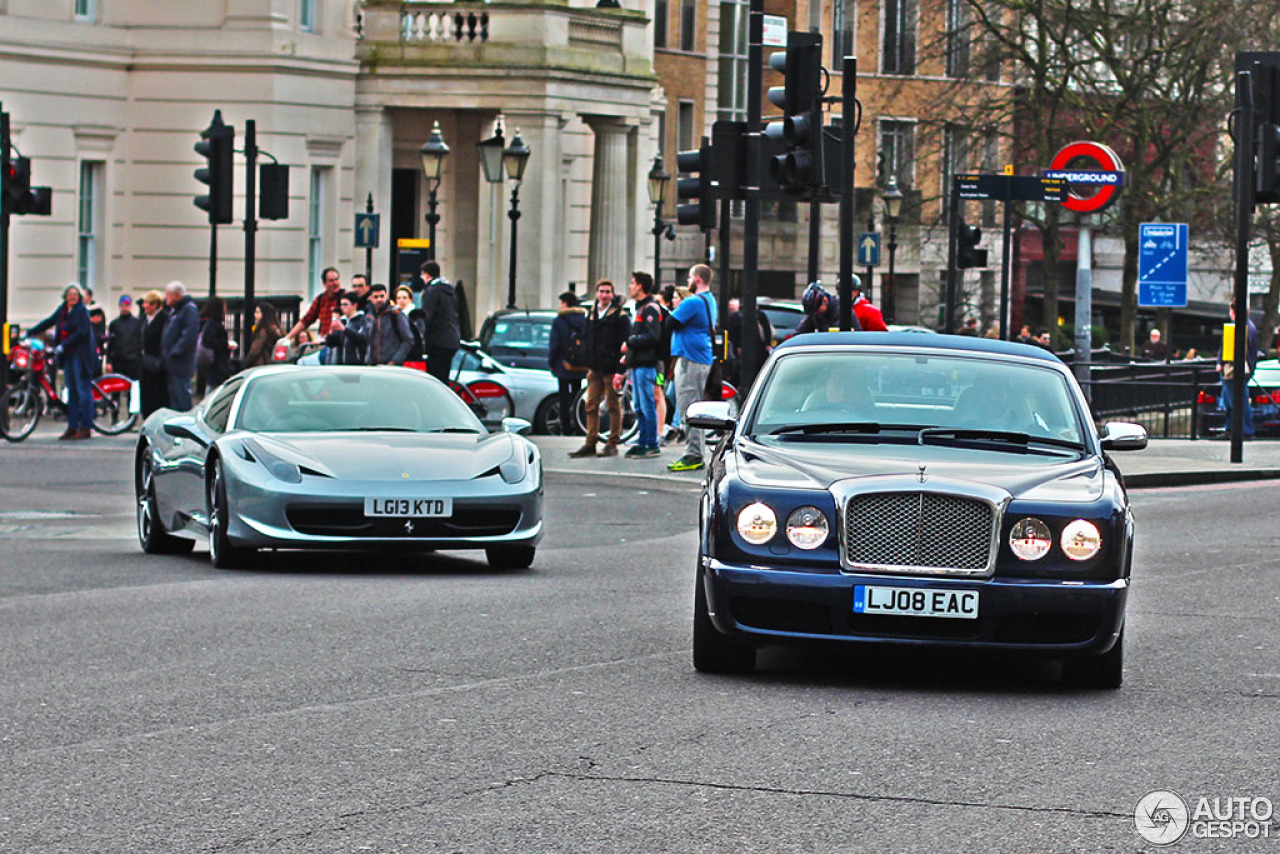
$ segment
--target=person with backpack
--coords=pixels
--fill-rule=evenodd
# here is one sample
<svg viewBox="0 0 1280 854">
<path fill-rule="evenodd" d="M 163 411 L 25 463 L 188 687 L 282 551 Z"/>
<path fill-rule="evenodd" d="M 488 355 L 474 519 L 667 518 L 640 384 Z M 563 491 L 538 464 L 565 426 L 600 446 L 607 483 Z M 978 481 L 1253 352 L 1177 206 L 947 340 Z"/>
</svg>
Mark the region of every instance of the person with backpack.
<svg viewBox="0 0 1280 854">
<path fill-rule="evenodd" d="M 676 380 L 677 390 L 676 398 L 687 425 L 688 408 L 691 404 L 703 399 L 706 383 L 716 359 L 713 348 L 714 334 L 714 319 L 717 313 L 716 301 L 710 290 L 713 270 L 706 264 L 695 264 L 690 269 L 687 281 L 692 295 L 680 303 L 672 314 L 675 329 L 672 340 L 672 354 L 680 359 Z M 701 430 L 687 427 L 685 454 L 667 467 L 672 471 L 690 471 L 704 468 L 704 440 Z"/>
<path fill-rule="evenodd" d="M 627 368 L 631 371 L 633 396 L 639 429 L 637 444 L 625 453 L 627 459 L 651 458 L 659 456 L 655 400 L 657 371 L 661 356 L 663 313 L 651 294 L 654 284 L 652 276 L 645 272 L 633 272 L 629 290 L 631 298 L 635 301 L 634 310 L 635 314 L 627 341 L 623 350 Z"/>
<path fill-rule="evenodd" d="M 369 332 L 368 365 L 402 365 L 410 353 L 413 341 L 407 317 L 389 299 L 386 285 L 378 283 L 370 288 L 371 322 Z"/>
<path fill-rule="evenodd" d="M 587 372 L 587 358 L 585 342 L 586 322 L 586 311 L 579 304 L 578 297 L 570 290 L 559 295 L 560 307 L 551 327 L 548 361 L 550 369 L 557 379 L 561 430 L 561 435 L 574 435 L 578 433 L 572 406 Z"/>
</svg>

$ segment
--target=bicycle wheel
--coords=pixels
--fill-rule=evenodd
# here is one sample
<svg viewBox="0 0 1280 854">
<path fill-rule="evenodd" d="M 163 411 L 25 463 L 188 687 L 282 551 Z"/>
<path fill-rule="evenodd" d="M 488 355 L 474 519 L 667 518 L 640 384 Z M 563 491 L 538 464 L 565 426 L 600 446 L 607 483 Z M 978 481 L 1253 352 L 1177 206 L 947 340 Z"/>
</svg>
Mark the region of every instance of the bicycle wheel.
<svg viewBox="0 0 1280 854">
<path fill-rule="evenodd" d="M 623 422 L 621 433 L 621 439 L 625 442 L 630 441 L 638 432 L 638 423 L 631 396 L 631 389 L 628 385 L 623 391 L 621 395 Z M 586 389 L 584 388 L 576 397 L 574 403 L 574 414 L 579 427 L 585 435 L 587 429 L 586 420 Z M 600 410 L 599 436 L 605 437 L 609 435 L 611 425 L 607 405 L 607 394 L 601 397 Z"/>
<path fill-rule="evenodd" d="M 129 378 L 119 374 L 105 374 L 92 383 L 94 402 L 94 415 L 93 426 L 99 432 L 106 435 L 118 435 L 132 428 L 138 420 L 139 413 L 132 411 L 133 396 L 138 393 L 136 383 Z"/>
<path fill-rule="evenodd" d="M 30 383 L 24 382 L 4 391 L 2 411 L 0 415 L 0 431 L 6 439 L 12 442 L 20 442 L 29 436 L 35 429 L 43 413 L 43 398 L 39 388 L 33 388 Z"/>
</svg>

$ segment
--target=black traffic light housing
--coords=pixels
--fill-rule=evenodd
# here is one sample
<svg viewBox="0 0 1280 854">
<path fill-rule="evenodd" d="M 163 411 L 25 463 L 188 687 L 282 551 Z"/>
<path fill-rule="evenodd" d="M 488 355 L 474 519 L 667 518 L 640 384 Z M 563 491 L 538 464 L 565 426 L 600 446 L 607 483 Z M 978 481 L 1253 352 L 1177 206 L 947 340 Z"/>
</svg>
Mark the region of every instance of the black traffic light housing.
<svg viewBox="0 0 1280 854">
<path fill-rule="evenodd" d="M 769 123 L 765 133 L 771 139 L 784 141 L 785 150 L 769 161 L 770 176 L 783 188 L 794 193 L 803 193 L 824 183 L 822 128 L 822 34 L 789 31 L 786 51 L 774 53 L 770 58 L 770 66 L 785 76 L 785 86 L 769 88 L 767 95 L 769 102 L 783 110 L 783 120 Z"/>
<path fill-rule="evenodd" d="M 234 177 L 233 173 L 234 129 L 223 122 L 220 110 L 216 110 L 210 126 L 201 133 L 202 141 L 195 145 L 195 151 L 207 159 L 207 166 L 196 170 L 195 178 L 209 187 L 209 193 L 195 197 L 194 205 L 207 212 L 209 224 L 227 224 L 233 222 Z"/>
<path fill-rule="evenodd" d="M 30 158 L 19 155 L 10 158 L 8 162 L 9 174 L 5 177 L 2 202 L 4 213 L 15 215 L 51 215 L 51 187 L 31 187 L 32 174 Z"/>
<path fill-rule="evenodd" d="M 712 163 L 712 147 L 705 136 L 698 150 L 677 152 L 677 169 L 679 173 L 688 173 L 694 177 L 680 177 L 677 181 L 677 200 L 692 200 L 676 206 L 677 222 L 681 225 L 697 225 L 704 231 L 713 229 L 717 226 L 716 195 L 711 169 Z"/>
<path fill-rule="evenodd" d="M 261 164 L 259 168 L 259 217 L 264 220 L 288 219 L 289 183 L 289 168 L 286 164 L 273 163 L 271 164 Z"/>
<path fill-rule="evenodd" d="M 981 229 L 961 222 L 959 226 L 957 238 L 957 268 L 961 269 L 976 268 L 984 268 L 988 266 L 988 253 L 986 249 L 978 249 L 977 246 L 981 239 Z"/>
</svg>

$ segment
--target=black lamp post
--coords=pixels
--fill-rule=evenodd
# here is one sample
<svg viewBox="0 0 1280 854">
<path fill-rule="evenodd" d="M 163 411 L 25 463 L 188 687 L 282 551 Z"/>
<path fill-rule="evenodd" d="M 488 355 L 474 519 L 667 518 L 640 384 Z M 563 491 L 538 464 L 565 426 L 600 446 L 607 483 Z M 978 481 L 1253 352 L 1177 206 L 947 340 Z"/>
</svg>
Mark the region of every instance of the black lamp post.
<svg viewBox="0 0 1280 854">
<path fill-rule="evenodd" d="M 899 188 L 895 175 L 891 174 L 882 196 L 885 219 L 889 227 L 888 242 L 888 277 L 882 298 L 882 308 L 886 321 L 892 320 L 894 315 L 894 302 L 896 298 L 895 263 L 897 244 L 896 228 L 901 212 L 903 194 Z"/>
<path fill-rule="evenodd" d="M 508 308 L 516 308 L 516 274 L 518 221 L 521 215 L 519 208 L 519 191 L 526 166 L 532 150 L 523 142 L 518 128 L 511 142 L 502 152 L 502 163 L 508 176 L 514 180 L 511 201 L 511 207 L 508 213 L 511 223 L 510 259 L 509 268 Z"/>
<path fill-rule="evenodd" d="M 655 205 L 655 218 L 652 233 L 655 239 L 654 250 L 655 255 L 654 264 L 654 274 L 655 286 L 661 286 L 661 240 L 668 227 L 662 216 L 664 200 L 666 189 L 671 177 L 664 169 L 662 158 L 659 154 L 654 160 L 653 166 L 648 174 L 648 190 L 651 203 Z"/>
<path fill-rule="evenodd" d="M 437 120 L 434 124 L 430 137 L 420 150 L 423 172 L 429 186 L 427 222 L 429 234 L 428 260 L 436 260 L 436 229 L 441 217 L 437 212 L 437 191 L 441 180 L 443 161 L 450 151 L 442 136 L 440 126 Z"/>
</svg>

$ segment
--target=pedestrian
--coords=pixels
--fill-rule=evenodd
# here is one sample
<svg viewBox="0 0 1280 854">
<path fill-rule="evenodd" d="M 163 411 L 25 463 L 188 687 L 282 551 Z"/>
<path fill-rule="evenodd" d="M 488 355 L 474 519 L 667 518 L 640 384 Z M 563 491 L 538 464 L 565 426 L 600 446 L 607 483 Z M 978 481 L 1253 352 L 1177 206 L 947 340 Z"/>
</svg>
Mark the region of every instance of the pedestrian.
<svg viewBox="0 0 1280 854">
<path fill-rule="evenodd" d="M 93 358 L 91 364 L 91 377 L 95 378 L 102 375 L 106 356 L 109 333 L 104 310 L 95 307 L 89 309 L 89 316 L 91 328 L 93 347 Z"/>
<path fill-rule="evenodd" d="M 561 435 L 573 435 L 578 432 L 572 413 L 573 405 L 587 372 L 585 335 L 586 323 L 586 310 L 580 306 L 577 295 L 570 290 L 560 295 L 557 315 L 551 326 L 548 357 L 549 367 L 558 380 L 558 395 L 561 431 Z"/>
<path fill-rule="evenodd" d="M 425 320 L 424 342 L 428 373 L 447 383 L 452 366 L 453 359 L 461 341 L 457 295 L 452 284 L 442 277 L 439 263 L 429 260 L 421 266 L 419 278 L 423 283 L 421 307 Z"/>
<path fill-rule="evenodd" d="M 182 282 L 174 280 L 165 286 L 165 298 L 170 314 L 165 323 L 162 341 L 162 351 L 169 393 L 169 402 L 171 407 L 184 413 L 193 407 L 191 383 L 196 370 L 196 347 L 200 326 L 199 310 Z"/>
<path fill-rule="evenodd" d="M 1029 325 L 1022 325 L 1016 339 L 1017 342 L 1031 345 L 1037 345 L 1033 338 Z"/>
<path fill-rule="evenodd" d="M 627 459 L 653 458 L 660 455 L 656 414 L 657 373 L 661 355 L 663 317 L 661 309 L 652 296 L 654 284 L 652 276 L 645 272 L 637 271 L 632 273 L 629 292 L 634 304 L 634 316 L 623 352 L 626 366 L 631 372 L 633 398 L 639 430 L 637 444 L 625 453 Z M 615 387 L 621 387 L 621 375 L 613 377 Z"/>
<path fill-rule="evenodd" d="M 1251 318 L 1247 318 L 1246 358 L 1244 383 L 1245 387 L 1245 404 L 1242 408 L 1242 433 L 1244 439 L 1253 439 L 1255 432 L 1253 421 L 1252 406 L 1249 402 L 1248 384 L 1256 368 L 1259 338 L 1258 331 Z M 1229 353 L 1220 345 L 1216 367 L 1222 378 L 1219 406 L 1226 414 L 1226 424 L 1231 425 L 1231 413 L 1234 397 L 1234 384 L 1235 354 L 1234 349 Z M 1238 332 L 1234 302 L 1229 307 L 1230 320 Z M 1229 427 L 1221 436 L 1228 439 L 1231 432 Z"/>
<path fill-rule="evenodd" d="M 595 300 L 586 317 L 587 382 L 586 405 L 586 437 L 583 445 L 568 455 L 575 458 L 596 456 L 596 446 L 599 436 L 601 399 L 605 400 L 609 418 L 609 437 L 599 456 L 616 456 L 621 439 L 622 417 L 621 396 L 614 383 L 614 377 L 622 372 L 621 349 L 630 331 L 630 319 L 622 307 L 622 301 L 615 293 L 613 281 L 603 278 L 597 283 Z"/>
<path fill-rule="evenodd" d="M 397 309 L 407 318 L 412 339 L 412 343 L 406 362 L 416 368 L 426 370 L 425 342 L 425 316 L 421 309 L 417 308 L 414 302 L 414 293 L 411 287 L 407 285 L 400 285 L 395 290 L 395 300 Z"/>
<path fill-rule="evenodd" d="M 320 337 L 326 336 L 330 330 L 334 311 L 337 309 L 337 300 L 340 289 L 340 275 L 335 268 L 329 267 L 322 272 L 322 290 L 314 299 L 307 311 L 289 331 L 286 337 L 301 344 L 298 338 L 300 333 L 318 321 Z"/>
<path fill-rule="evenodd" d="M 346 292 L 339 297 L 340 316 L 335 320 L 335 324 L 324 342 L 331 348 L 330 364 L 356 365 L 367 364 L 367 351 L 371 319 L 358 308 L 359 296 L 351 292 Z"/>
<path fill-rule="evenodd" d="M 974 337 L 979 337 L 978 319 L 968 316 L 958 334 L 963 336 Z"/>
<path fill-rule="evenodd" d="M 986 331 L 983 337 L 986 339 L 999 340 L 999 326 L 993 323 Z"/>
<path fill-rule="evenodd" d="M 1049 352 L 1053 352 L 1052 336 L 1049 330 L 1045 329 L 1046 330 L 1041 330 L 1035 343 L 1043 349 Z"/>
<path fill-rule="evenodd" d="M 30 329 L 28 335 L 37 336 L 50 328 L 54 334 L 54 355 L 57 365 L 62 369 L 68 397 L 67 406 L 67 429 L 58 439 L 63 440 L 78 440 L 90 438 L 94 411 L 92 392 L 92 362 L 96 357 L 89 314 L 82 300 L 81 289 L 73 282 L 64 289 L 62 302 L 50 316 Z"/>
<path fill-rule="evenodd" d="M 121 374 L 135 380 L 141 379 L 141 360 L 143 349 L 143 321 L 133 314 L 133 299 L 128 295 L 122 295 L 119 300 L 119 316 L 110 322 L 108 329 L 107 348 L 107 371 Z"/>
<path fill-rule="evenodd" d="M 274 358 L 274 350 L 276 342 L 285 336 L 279 322 L 278 313 L 272 304 L 265 302 L 255 302 L 254 321 L 249 348 L 244 361 L 244 369 L 270 364 Z"/>
<path fill-rule="evenodd" d="M 350 276 L 351 286 L 347 293 L 351 293 L 356 302 L 357 311 L 367 314 L 369 302 L 369 292 L 370 288 L 368 279 L 366 275 L 362 273 L 357 273 Z"/>
<path fill-rule="evenodd" d="M 810 283 L 802 296 L 802 306 L 805 316 L 796 327 L 792 335 L 798 335 L 813 332 L 824 332 L 839 327 L 839 296 L 826 291 L 819 280 Z"/>
<path fill-rule="evenodd" d="M 141 298 L 143 314 L 140 396 L 140 411 L 144 420 L 155 410 L 169 406 L 168 381 L 164 366 L 162 341 L 163 333 L 169 315 L 161 292 L 151 290 Z"/>
<path fill-rule="evenodd" d="M 409 355 L 412 345 L 412 336 L 406 316 L 390 301 L 386 286 L 376 282 L 371 288 L 370 301 L 373 311 L 370 320 L 368 354 L 368 365 L 402 365 Z"/>
<path fill-rule="evenodd" d="M 672 314 L 672 321 L 675 327 L 672 339 L 672 354 L 680 359 L 676 377 L 676 400 L 682 412 L 682 421 L 687 425 L 685 450 L 683 456 L 668 466 L 671 471 L 689 471 L 703 468 L 704 439 L 702 431 L 689 426 L 687 421 L 689 406 L 704 398 L 705 386 L 714 361 L 714 321 L 717 311 L 716 301 L 710 290 L 712 275 L 711 268 L 704 264 L 695 264 L 689 271 L 687 281 L 691 296 L 680 303 Z"/>
<path fill-rule="evenodd" d="M 739 306 L 738 310 L 732 310 L 738 301 L 735 297 L 729 301 L 730 311 L 726 319 L 726 332 L 729 342 L 729 357 L 725 365 L 726 379 L 736 386 L 741 385 L 741 368 L 743 333 L 743 316 Z M 773 329 L 766 312 L 757 310 L 757 339 L 760 343 L 759 352 L 765 357 L 770 350 L 773 338 Z"/>
<path fill-rule="evenodd" d="M 1168 361 L 1168 345 L 1161 340 L 1161 332 L 1159 328 L 1154 328 L 1150 330 L 1148 342 L 1142 352 L 1143 358 L 1153 361 Z"/>
<path fill-rule="evenodd" d="M 211 390 L 221 385 L 231 374 L 231 353 L 234 347 L 230 341 L 225 324 L 225 302 L 217 296 L 208 298 L 200 308 L 200 330 L 197 348 L 197 390 L 201 392 L 206 388 Z"/>
</svg>

